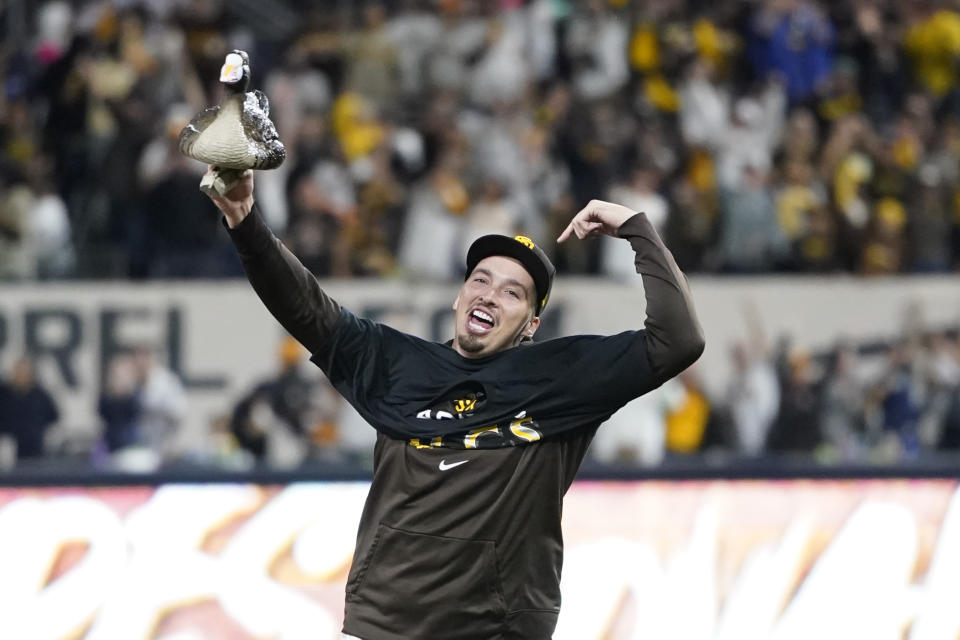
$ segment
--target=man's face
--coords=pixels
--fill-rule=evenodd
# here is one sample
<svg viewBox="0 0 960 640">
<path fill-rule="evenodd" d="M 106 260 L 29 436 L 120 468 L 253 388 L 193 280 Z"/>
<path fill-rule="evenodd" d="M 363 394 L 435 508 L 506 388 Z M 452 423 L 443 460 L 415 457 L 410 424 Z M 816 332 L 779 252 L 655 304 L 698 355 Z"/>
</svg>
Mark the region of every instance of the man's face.
<svg viewBox="0 0 960 640">
<path fill-rule="evenodd" d="M 534 316 L 536 294 L 532 277 L 516 259 L 502 256 L 490 256 L 480 261 L 464 283 L 453 305 L 455 312 L 456 331 L 453 348 L 466 358 L 477 358 L 493 354 L 516 345 L 526 336 L 531 337 L 539 325 L 540 319 Z"/>
<path fill-rule="evenodd" d="M 21 391 L 29 389 L 34 385 L 35 379 L 33 366 L 30 361 L 25 358 L 19 358 L 14 364 L 10 379 L 11 385 Z"/>
</svg>

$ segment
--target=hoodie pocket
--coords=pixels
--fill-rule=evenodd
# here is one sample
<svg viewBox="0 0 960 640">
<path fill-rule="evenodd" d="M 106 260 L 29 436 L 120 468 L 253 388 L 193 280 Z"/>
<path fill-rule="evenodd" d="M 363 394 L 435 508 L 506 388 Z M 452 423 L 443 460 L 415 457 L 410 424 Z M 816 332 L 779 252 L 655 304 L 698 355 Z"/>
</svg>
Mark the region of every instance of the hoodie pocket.
<svg viewBox="0 0 960 640">
<path fill-rule="evenodd" d="M 494 541 L 450 537 L 409 532 L 381 524 L 354 585 L 347 589 L 351 600 L 362 600 L 370 618 L 380 618 L 385 627 L 420 638 L 495 637 L 502 628 L 506 612 Z"/>
</svg>

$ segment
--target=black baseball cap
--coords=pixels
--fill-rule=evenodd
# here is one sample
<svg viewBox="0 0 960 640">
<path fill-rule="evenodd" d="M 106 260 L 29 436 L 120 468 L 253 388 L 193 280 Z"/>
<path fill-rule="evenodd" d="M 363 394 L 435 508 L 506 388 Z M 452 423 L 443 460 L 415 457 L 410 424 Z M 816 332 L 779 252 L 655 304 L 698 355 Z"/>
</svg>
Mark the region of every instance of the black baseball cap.
<svg viewBox="0 0 960 640">
<path fill-rule="evenodd" d="M 520 235 L 512 237 L 495 234 L 480 237 L 472 243 L 467 253 L 465 279 L 469 277 L 478 263 L 486 257 L 495 256 L 505 256 L 518 260 L 532 278 L 536 289 L 537 301 L 535 308 L 535 315 L 539 316 L 548 300 L 556 269 L 543 250 L 528 237 Z"/>
</svg>

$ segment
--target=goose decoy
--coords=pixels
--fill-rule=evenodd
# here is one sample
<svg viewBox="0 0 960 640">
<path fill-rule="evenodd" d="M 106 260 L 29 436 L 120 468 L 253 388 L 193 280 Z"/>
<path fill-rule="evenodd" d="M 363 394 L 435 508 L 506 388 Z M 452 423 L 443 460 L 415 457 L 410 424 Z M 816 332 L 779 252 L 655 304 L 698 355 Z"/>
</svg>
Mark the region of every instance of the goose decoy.
<svg viewBox="0 0 960 640">
<path fill-rule="evenodd" d="M 269 116 L 269 100 L 260 90 L 247 91 L 250 81 L 249 54 L 240 50 L 234 50 L 226 56 L 219 80 L 226 90 L 219 105 L 209 107 L 198 113 L 179 135 L 179 149 L 184 155 L 214 166 L 203 178 L 199 188 L 206 192 L 215 191 L 223 196 L 232 187 L 246 169 L 275 169 L 285 160 L 285 149 Z"/>
</svg>

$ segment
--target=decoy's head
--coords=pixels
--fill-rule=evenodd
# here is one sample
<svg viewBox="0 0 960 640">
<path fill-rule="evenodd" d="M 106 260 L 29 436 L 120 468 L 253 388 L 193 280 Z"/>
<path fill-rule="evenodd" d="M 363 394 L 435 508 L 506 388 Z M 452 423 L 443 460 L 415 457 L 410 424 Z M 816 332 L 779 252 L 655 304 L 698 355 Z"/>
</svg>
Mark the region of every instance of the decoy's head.
<svg viewBox="0 0 960 640">
<path fill-rule="evenodd" d="M 249 84 L 250 76 L 249 58 L 247 52 L 240 50 L 234 50 L 226 55 L 224 64 L 221 70 L 220 82 L 224 84 L 229 92 L 245 92 Z"/>
</svg>

